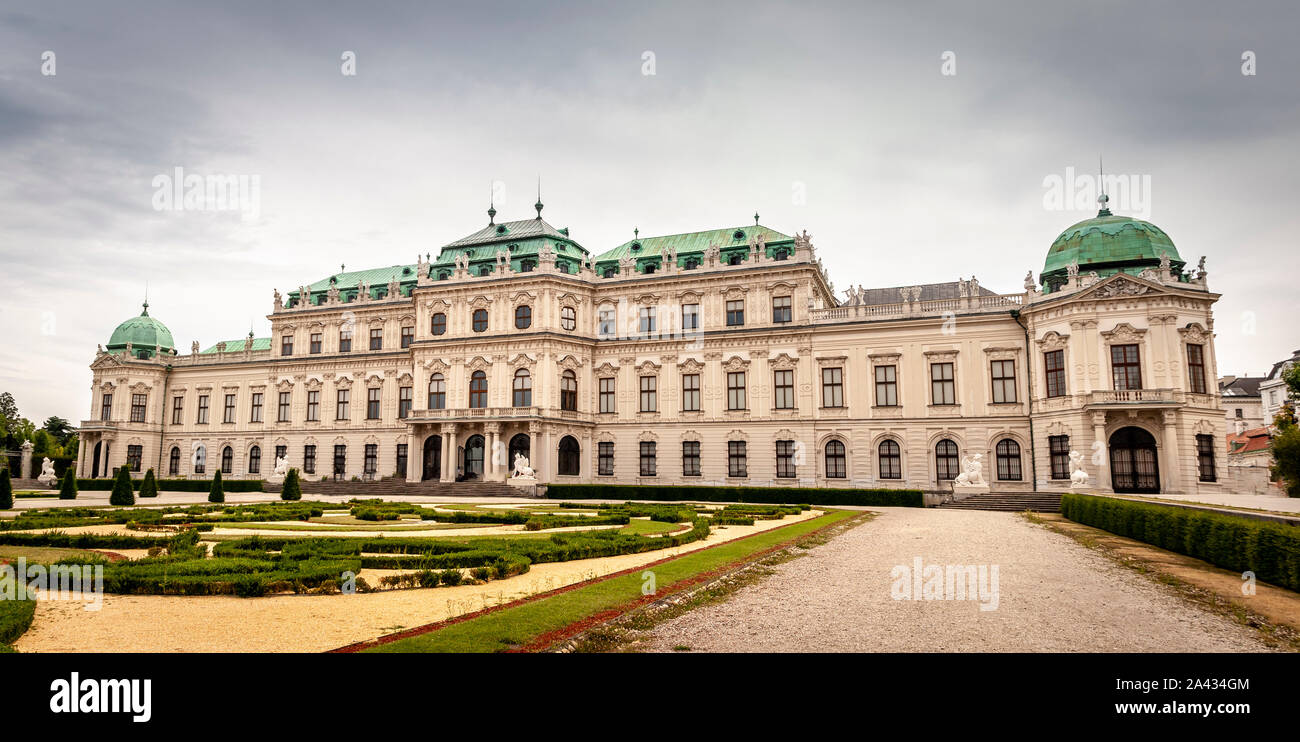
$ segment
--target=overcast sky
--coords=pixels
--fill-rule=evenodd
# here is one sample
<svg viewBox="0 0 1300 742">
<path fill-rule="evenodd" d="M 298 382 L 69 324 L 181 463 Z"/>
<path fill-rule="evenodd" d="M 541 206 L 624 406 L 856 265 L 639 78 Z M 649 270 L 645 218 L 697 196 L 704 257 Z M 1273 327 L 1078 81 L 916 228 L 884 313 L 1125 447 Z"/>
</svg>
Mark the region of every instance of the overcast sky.
<svg viewBox="0 0 1300 742">
<path fill-rule="evenodd" d="M 139 312 L 147 281 L 151 314 L 169 325 L 179 349 L 268 332 L 272 295 L 338 271 L 405 263 L 484 226 L 492 181 L 503 183 L 498 220 L 530 218 L 539 174 L 546 219 L 597 253 L 632 237 L 748 224 L 757 210 L 764 225 L 788 233 L 807 228 L 838 289 L 946 281 L 973 274 L 995 292 L 1021 291 L 1025 271 L 1041 272 L 1046 249 L 1064 228 L 1095 213 L 1095 205 L 1051 206 L 1045 179 L 1095 173 L 1102 153 L 1107 173 L 1136 178 L 1139 198 L 1111 205 L 1118 214 L 1136 212 L 1165 229 L 1190 265 L 1206 254 L 1211 289 L 1224 295 L 1215 310 L 1219 372 L 1258 375 L 1299 346 L 1297 165 L 1300 158 L 1300 51 L 1293 39 L 1300 17 L 1293 3 L 1001 3 L 795 4 L 695 2 L 681 3 L 265 3 L 3 3 L 0 7 L 0 306 L 0 391 L 11 391 L 25 417 L 86 419 L 90 409 L 88 364 L 119 322 Z M 155 176 L 187 173 L 258 176 L 257 213 L 155 209 Z M 343 53 L 355 53 L 355 75 L 343 75 Z M 1254 52 L 1255 75 L 1241 74 L 1246 51 Z"/>
</svg>

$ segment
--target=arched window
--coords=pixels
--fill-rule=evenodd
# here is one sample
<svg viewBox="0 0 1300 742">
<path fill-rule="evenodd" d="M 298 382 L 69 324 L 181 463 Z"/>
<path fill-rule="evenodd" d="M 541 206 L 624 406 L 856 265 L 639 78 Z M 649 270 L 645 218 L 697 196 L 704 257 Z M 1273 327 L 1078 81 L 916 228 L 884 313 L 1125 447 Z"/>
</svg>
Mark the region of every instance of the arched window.
<svg viewBox="0 0 1300 742">
<path fill-rule="evenodd" d="M 997 443 L 995 449 L 998 480 L 1007 481 L 1020 481 L 1022 477 L 1020 446 L 1014 439 L 1003 439 Z"/>
<path fill-rule="evenodd" d="M 447 322 L 445 313 L 440 312 L 432 314 L 431 321 L 431 333 L 436 336 L 445 335 L 447 328 Z"/>
<path fill-rule="evenodd" d="M 565 436 L 559 441 L 558 456 L 558 474 L 575 476 L 579 474 L 580 464 L 580 446 L 573 436 Z"/>
<path fill-rule="evenodd" d="M 901 451 L 897 441 L 886 439 L 879 446 L 879 478 L 884 479 L 901 479 Z"/>
<path fill-rule="evenodd" d="M 522 368 L 515 371 L 513 382 L 513 398 L 512 403 L 514 407 L 526 407 L 531 406 L 531 393 L 532 385 L 530 372 L 526 369 Z"/>
<path fill-rule="evenodd" d="M 526 329 L 530 327 L 532 319 L 531 311 L 531 307 L 527 305 L 520 305 L 515 308 L 514 319 L 516 329 Z"/>
<path fill-rule="evenodd" d="M 428 393 L 428 409 L 445 409 L 446 405 L 446 383 L 444 377 L 441 373 L 434 373 L 430 379 Z"/>
<path fill-rule="evenodd" d="M 846 478 L 847 473 L 845 445 L 840 441 L 831 439 L 825 446 L 825 477 L 830 478 Z"/>
<path fill-rule="evenodd" d="M 956 443 L 949 439 L 942 439 L 936 445 L 935 450 L 936 472 L 937 479 L 942 481 L 955 479 L 959 473 L 958 449 Z"/>
<path fill-rule="evenodd" d="M 169 456 L 169 475 L 174 476 L 179 476 L 180 458 L 180 448 L 174 446 L 171 450 Z"/>
<path fill-rule="evenodd" d="M 488 326 L 488 313 L 486 309 L 476 309 L 472 314 L 472 328 L 474 332 L 483 332 L 487 330 Z"/>
<path fill-rule="evenodd" d="M 532 272 L 536 266 L 535 262 L 531 260 L 525 259 L 520 262 L 520 272 Z"/>
<path fill-rule="evenodd" d="M 604 268 L 604 269 L 602 274 L 604 278 L 614 278 L 617 274 L 617 268 L 611 266 Z"/>
<path fill-rule="evenodd" d="M 492 266 L 489 265 L 485 265 L 480 268 L 479 273 L 480 276 L 487 276 L 491 275 L 492 271 Z"/>
<path fill-rule="evenodd" d="M 228 475 L 233 473 L 233 451 L 231 447 L 227 446 L 223 448 L 221 458 L 221 473 Z"/>
<path fill-rule="evenodd" d="M 253 474 L 260 474 L 260 469 L 261 451 L 259 446 L 253 445 L 249 451 L 248 473 Z"/>
<path fill-rule="evenodd" d="M 469 408 L 485 408 L 487 399 L 487 380 L 485 372 L 479 370 L 472 373 L 469 386 Z"/>
<path fill-rule="evenodd" d="M 656 265 L 653 263 L 647 263 L 643 266 L 642 273 L 645 274 L 652 274 L 656 272 Z"/>
<path fill-rule="evenodd" d="M 531 459 L 530 438 L 528 434 L 521 433 L 515 435 L 509 440 L 509 446 L 508 471 L 513 472 L 517 455 L 521 455 L 526 458 Z"/>
<path fill-rule="evenodd" d="M 782 249 L 779 249 L 774 252 L 773 256 L 774 260 L 781 261 L 788 259 L 788 254 L 786 250 Z"/>
<path fill-rule="evenodd" d="M 742 253 L 734 253 L 728 257 L 728 265 L 741 265 L 744 259 Z"/>
<path fill-rule="evenodd" d="M 571 370 L 567 370 L 562 373 L 560 384 L 560 405 L 562 410 L 576 411 L 577 401 L 577 381 L 575 373 Z"/>
<path fill-rule="evenodd" d="M 564 306 L 561 310 L 561 325 L 564 330 L 569 331 L 573 331 L 576 327 L 576 310 L 570 306 Z"/>
<path fill-rule="evenodd" d="M 685 260 L 684 267 L 685 270 L 691 270 L 699 266 L 700 262 L 696 257 L 690 257 Z"/>
</svg>

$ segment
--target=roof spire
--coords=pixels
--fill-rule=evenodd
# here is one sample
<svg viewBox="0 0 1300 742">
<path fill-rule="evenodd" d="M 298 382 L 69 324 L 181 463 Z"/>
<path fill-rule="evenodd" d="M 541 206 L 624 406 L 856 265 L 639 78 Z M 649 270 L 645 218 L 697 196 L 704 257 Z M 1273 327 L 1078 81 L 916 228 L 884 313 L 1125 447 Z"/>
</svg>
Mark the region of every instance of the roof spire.
<svg viewBox="0 0 1300 742">
<path fill-rule="evenodd" d="M 494 189 L 492 184 L 490 184 L 490 205 L 487 212 L 489 216 L 489 226 L 494 226 L 494 219 L 497 212 L 494 207 Z"/>
<path fill-rule="evenodd" d="M 760 219 L 758 212 L 756 211 L 754 215 L 755 226 L 759 226 L 759 217 Z"/>
<path fill-rule="evenodd" d="M 1098 216 L 1111 216 L 1112 214 L 1108 207 L 1109 196 L 1106 193 L 1106 189 L 1104 175 L 1104 167 L 1102 157 L 1099 153 L 1099 189 L 1100 193 L 1098 200 L 1100 207 L 1098 212 Z"/>
<path fill-rule="evenodd" d="M 635 227 L 634 228 L 634 240 L 639 238 L 639 228 Z"/>
<path fill-rule="evenodd" d="M 146 279 L 145 294 L 143 303 L 143 307 L 141 316 L 148 316 L 148 309 L 149 305 L 148 300 L 148 283 Z"/>
<path fill-rule="evenodd" d="M 543 204 L 541 200 L 540 189 L 540 174 L 537 180 L 537 201 L 534 206 L 537 212 L 537 219 L 540 220 L 543 207 Z"/>
</svg>

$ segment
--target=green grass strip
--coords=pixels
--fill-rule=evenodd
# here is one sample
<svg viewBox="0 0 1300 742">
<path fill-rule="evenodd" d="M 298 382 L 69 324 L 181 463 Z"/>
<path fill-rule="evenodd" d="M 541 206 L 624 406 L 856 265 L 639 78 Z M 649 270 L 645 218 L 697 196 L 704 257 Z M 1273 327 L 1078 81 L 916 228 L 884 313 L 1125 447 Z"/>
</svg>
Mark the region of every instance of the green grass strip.
<svg viewBox="0 0 1300 742">
<path fill-rule="evenodd" d="M 634 572 L 604 580 L 591 585 L 497 611 L 420 635 L 401 639 L 364 650 L 368 652 L 423 652 L 491 653 L 527 644 L 535 638 L 578 622 L 590 616 L 642 597 L 642 569 Z M 662 590 L 681 580 L 743 560 L 752 555 L 829 525 L 859 515 L 850 511 L 833 511 L 813 519 L 785 526 L 687 554 L 667 562 L 646 568 L 654 572 L 657 588 Z"/>
</svg>

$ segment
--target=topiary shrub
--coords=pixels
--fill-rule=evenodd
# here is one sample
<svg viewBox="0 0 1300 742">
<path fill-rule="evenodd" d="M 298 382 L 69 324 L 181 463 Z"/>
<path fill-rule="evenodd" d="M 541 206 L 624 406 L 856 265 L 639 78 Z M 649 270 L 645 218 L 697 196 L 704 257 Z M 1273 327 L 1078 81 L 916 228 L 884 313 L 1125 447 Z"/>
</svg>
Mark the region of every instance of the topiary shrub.
<svg viewBox="0 0 1300 742">
<path fill-rule="evenodd" d="M 130 474 L 127 466 L 119 467 L 110 498 L 110 504 L 121 507 L 132 506 L 135 504 L 135 499 Z"/>
<path fill-rule="evenodd" d="M 143 498 L 150 497 L 158 497 L 158 488 L 153 469 L 149 468 L 139 489 L 139 497 Z"/>
<path fill-rule="evenodd" d="M 300 480 L 298 472 L 296 468 L 290 468 L 287 473 L 284 480 L 281 491 L 281 499 L 287 501 L 301 500 L 302 494 Z"/>
<path fill-rule="evenodd" d="M 0 469 L 0 510 L 5 510 L 13 508 L 13 494 L 12 485 L 8 468 Z"/>
<path fill-rule="evenodd" d="M 215 474 L 209 491 L 208 502 L 213 503 L 225 503 L 224 491 L 222 486 L 221 471 L 218 469 Z"/>
<path fill-rule="evenodd" d="M 70 468 L 66 471 L 61 484 L 59 494 L 59 499 L 68 500 L 75 499 L 77 495 L 78 491 L 75 469 Z"/>
</svg>

